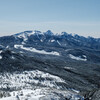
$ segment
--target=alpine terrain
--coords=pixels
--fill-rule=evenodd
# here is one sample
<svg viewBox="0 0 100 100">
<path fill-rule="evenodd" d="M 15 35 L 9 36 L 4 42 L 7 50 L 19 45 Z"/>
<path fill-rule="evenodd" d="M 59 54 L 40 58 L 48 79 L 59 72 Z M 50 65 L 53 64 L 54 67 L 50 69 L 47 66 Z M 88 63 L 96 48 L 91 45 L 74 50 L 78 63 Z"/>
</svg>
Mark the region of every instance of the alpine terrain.
<svg viewBox="0 0 100 100">
<path fill-rule="evenodd" d="M 100 89 L 99 91 L 100 85 L 100 38 L 87 37 L 80 36 L 76 34 L 69 34 L 65 32 L 63 32 L 60 34 L 55 34 L 49 30 L 47 32 L 35 31 L 26 31 L 9 36 L 6 36 L 0 37 L 0 100 L 100 100 Z"/>
</svg>

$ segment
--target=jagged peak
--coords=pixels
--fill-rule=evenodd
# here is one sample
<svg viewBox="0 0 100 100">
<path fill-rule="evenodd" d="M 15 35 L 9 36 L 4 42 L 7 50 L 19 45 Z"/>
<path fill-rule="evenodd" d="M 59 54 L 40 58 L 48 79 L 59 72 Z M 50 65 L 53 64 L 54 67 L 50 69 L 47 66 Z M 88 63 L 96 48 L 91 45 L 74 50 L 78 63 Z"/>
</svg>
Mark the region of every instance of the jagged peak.
<svg viewBox="0 0 100 100">
<path fill-rule="evenodd" d="M 49 35 L 54 35 L 52 31 L 50 30 L 46 31 L 48 32 L 44 32 L 44 34 Z"/>
<path fill-rule="evenodd" d="M 61 35 L 68 35 L 68 33 L 66 32 L 61 32 Z"/>
</svg>

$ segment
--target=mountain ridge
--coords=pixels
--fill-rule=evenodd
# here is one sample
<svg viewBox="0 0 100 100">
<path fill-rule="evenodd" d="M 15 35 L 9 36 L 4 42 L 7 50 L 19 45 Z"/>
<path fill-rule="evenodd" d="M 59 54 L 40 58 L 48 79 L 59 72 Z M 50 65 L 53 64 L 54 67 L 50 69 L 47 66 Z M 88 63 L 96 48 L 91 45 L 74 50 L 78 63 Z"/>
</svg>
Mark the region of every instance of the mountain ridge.
<svg viewBox="0 0 100 100">
<path fill-rule="evenodd" d="M 27 41 L 29 37 L 29 41 L 34 42 L 36 41 L 35 40 L 35 39 L 39 40 L 35 42 L 37 42 L 41 42 L 40 43 L 45 42 L 50 43 L 51 41 L 53 45 L 54 42 L 56 45 L 60 45 L 62 42 L 62 46 L 66 45 L 65 46 L 69 44 L 70 45 L 76 46 L 87 47 L 93 49 L 91 48 L 96 49 L 100 49 L 100 44 L 99 46 L 100 42 L 100 38 L 96 38 L 90 37 L 87 38 L 83 36 L 80 36 L 76 34 L 74 36 L 71 34 L 65 33 L 67 32 L 63 32 L 60 34 L 56 34 L 52 33 L 49 29 L 47 32 L 43 32 L 43 33 L 39 31 L 26 31 L 19 33 L 9 36 L 0 37 L 0 39 L 5 38 L 3 37 L 9 38 L 7 37 L 12 38 L 21 39 L 18 41 Z M 10 39 L 9 40 L 10 42 Z"/>
</svg>

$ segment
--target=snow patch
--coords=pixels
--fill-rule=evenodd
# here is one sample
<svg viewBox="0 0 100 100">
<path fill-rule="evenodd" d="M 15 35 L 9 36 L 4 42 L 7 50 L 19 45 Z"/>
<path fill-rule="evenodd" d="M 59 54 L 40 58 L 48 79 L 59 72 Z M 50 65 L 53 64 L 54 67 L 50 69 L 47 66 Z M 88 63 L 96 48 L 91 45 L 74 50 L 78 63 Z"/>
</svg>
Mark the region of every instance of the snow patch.
<svg viewBox="0 0 100 100">
<path fill-rule="evenodd" d="M 73 69 L 75 68 L 69 67 L 64 67 L 64 69 Z"/>
<path fill-rule="evenodd" d="M 6 46 L 7 50 L 9 47 L 10 46 Z"/>
<path fill-rule="evenodd" d="M 74 89 L 70 89 L 73 91 L 77 93 L 80 93 L 80 91 Z"/>
<path fill-rule="evenodd" d="M 10 58 L 14 60 L 16 58 L 14 56 L 10 56 L 12 57 Z"/>
<path fill-rule="evenodd" d="M 13 35 L 18 38 L 23 38 L 24 42 L 27 41 L 28 37 L 32 35 L 33 34 L 35 33 L 32 31 L 29 32 L 27 31 L 23 32 Z"/>
<path fill-rule="evenodd" d="M 0 54 L 0 59 L 2 59 L 2 56 Z"/>
<path fill-rule="evenodd" d="M 84 58 L 79 57 L 81 56 L 77 57 L 71 54 L 69 54 L 69 57 L 72 59 L 76 60 L 87 61 L 87 59 L 85 55 L 83 55 Z"/>
<path fill-rule="evenodd" d="M 22 45 L 14 45 L 15 48 L 18 49 L 20 48 L 25 50 L 38 53 L 43 54 L 54 55 L 59 56 L 60 54 L 59 53 L 54 51 L 50 52 L 47 52 L 43 50 L 38 50 L 34 48 L 30 47 L 25 47 Z"/>
<path fill-rule="evenodd" d="M 42 41 L 44 40 L 40 39 L 41 42 L 44 42 Z"/>
<path fill-rule="evenodd" d="M 57 42 L 60 46 L 62 44 L 57 40 Z"/>
<path fill-rule="evenodd" d="M 25 42 L 27 39 L 27 35 L 26 37 L 25 33 L 23 33 L 19 35 L 18 34 L 18 38 L 23 38 Z"/>
<path fill-rule="evenodd" d="M 25 43 L 26 42 L 22 42 L 23 46 Z"/>
<path fill-rule="evenodd" d="M 56 40 L 52 40 L 49 42 L 54 42 Z"/>
<path fill-rule="evenodd" d="M 4 51 L 0 50 L 0 54 Z"/>
</svg>

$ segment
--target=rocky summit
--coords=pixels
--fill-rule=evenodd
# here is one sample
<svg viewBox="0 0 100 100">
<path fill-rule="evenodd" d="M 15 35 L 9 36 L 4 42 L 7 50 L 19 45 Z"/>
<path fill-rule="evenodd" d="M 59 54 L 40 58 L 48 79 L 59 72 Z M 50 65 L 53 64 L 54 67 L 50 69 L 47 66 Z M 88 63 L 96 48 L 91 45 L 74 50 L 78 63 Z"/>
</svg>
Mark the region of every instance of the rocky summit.
<svg viewBox="0 0 100 100">
<path fill-rule="evenodd" d="M 49 29 L 47 32 L 43 32 L 35 30 L 36 31 L 26 31 L 9 36 L 6 36 L 0 37 L 0 100 L 100 100 L 100 95 L 99 97 L 100 92 L 99 87 L 100 89 L 100 38 L 87 37 L 80 36 L 76 34 L 69 34 L 65 32 L 63 32 L 60 34 L 56 34 L 52 32 Z"/>
</svg>

